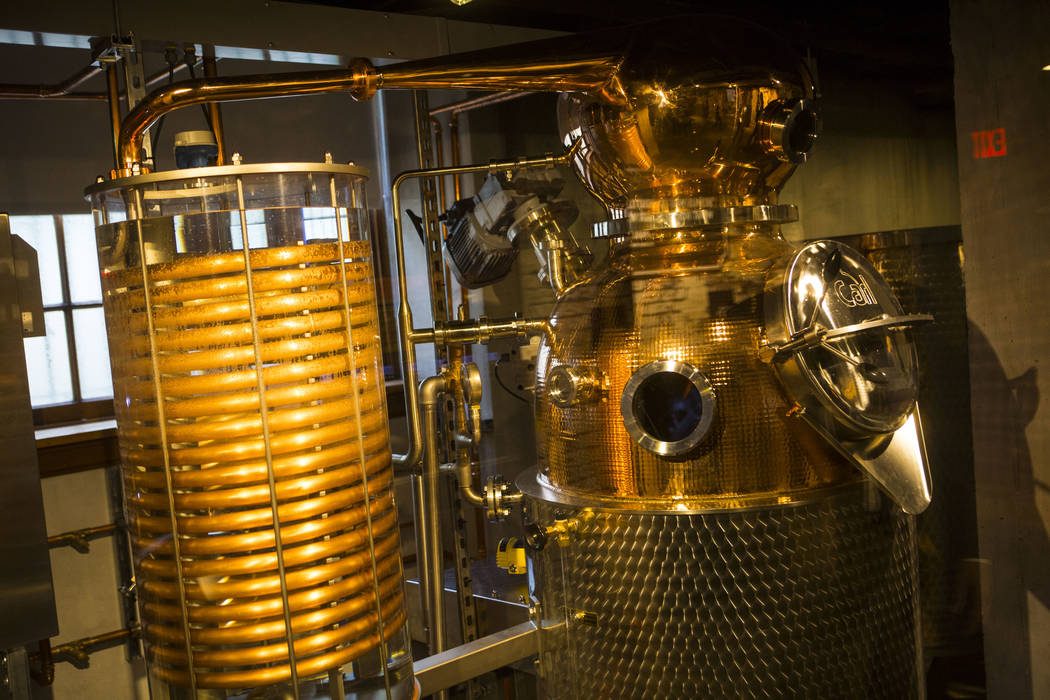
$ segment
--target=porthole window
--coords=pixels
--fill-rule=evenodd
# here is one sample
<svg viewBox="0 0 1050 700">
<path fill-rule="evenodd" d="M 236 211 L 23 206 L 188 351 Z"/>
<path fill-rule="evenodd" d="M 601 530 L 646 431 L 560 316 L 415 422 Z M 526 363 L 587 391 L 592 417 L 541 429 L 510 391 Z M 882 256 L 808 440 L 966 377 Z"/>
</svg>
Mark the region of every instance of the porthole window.
<svg viewBox="0 0 1050 700">
<path fill-rule="evenodd" d="M 627 431 L 640 446 L 662 456 L 681 456 L 694 449 L 709 431 L 714 422 L 715 404 L 714 392 L 706 378 L 699 370 L 687 363 L 668 360 L 660 360 L 648 364 L 639 369 L 626 384 L 621 402 L 621 412 Z"/>
</svg>

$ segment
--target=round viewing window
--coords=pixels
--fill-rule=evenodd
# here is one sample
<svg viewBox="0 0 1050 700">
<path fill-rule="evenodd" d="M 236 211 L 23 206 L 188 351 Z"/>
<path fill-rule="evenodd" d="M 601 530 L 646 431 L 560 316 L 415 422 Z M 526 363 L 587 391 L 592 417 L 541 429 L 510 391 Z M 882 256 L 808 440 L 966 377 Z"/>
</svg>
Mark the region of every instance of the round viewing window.
<svg viewBox="0 0 1050 700">
<path fill-rule="evenodd" d="M 662 456 L 677 456 L 685 454 L 697 446 L 710 429 L 713 423 L 715 409 L 714 392 L 704 375 L 694 367 L 684 362 L 662 360 L 646 364 L 632 376 L 625 387 L 621 403 L 621 411 L 627 431 L 640 446 Z"/>
</svg>

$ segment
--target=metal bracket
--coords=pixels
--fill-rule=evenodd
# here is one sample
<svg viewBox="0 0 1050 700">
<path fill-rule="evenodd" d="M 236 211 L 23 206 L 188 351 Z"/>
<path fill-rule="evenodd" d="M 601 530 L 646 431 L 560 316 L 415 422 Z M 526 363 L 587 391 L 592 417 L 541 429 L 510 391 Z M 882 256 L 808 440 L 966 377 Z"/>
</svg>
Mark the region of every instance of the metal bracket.
<svg viewBox="0 0 1050 700">
<path fill-rule="evenodd" d="M 538 653 L 539 649 L 539 631 L 534 623 L 529 621 L 434 655 L 413 664 L 413 673 L 420 687 L 422 696 L 430 695 Z"/>
</svg>

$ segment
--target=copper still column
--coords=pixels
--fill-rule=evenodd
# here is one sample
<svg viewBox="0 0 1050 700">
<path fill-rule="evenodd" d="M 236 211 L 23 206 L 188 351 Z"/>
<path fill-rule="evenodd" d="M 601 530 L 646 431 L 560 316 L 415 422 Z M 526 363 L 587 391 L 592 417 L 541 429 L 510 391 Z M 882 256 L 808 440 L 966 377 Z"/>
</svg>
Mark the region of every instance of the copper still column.
<svg viewBox="0 0 1050 700">
<path fill-rule="evenodd" d="M 354 167 L 320 163 L 198 168 L 106 181 L 88 190 L 96 219 L 128 517 L 134 553 L 152 697 L 228 697 L 273 686 L 292 696 L 342 693 L 344 685 L 364 684 L 387 697 L 412 697 L 410 659 L 406 643 L 402 577 L 368 219 L 363 203 L 364 172 Z"/>
</svg>

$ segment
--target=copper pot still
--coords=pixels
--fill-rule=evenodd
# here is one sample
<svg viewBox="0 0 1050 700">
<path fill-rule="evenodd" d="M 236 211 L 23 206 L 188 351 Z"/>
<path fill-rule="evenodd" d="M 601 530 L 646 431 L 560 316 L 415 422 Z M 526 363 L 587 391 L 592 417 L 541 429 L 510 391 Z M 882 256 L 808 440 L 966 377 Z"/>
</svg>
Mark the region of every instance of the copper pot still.
<svg viewBox="0 0 1050 700">
<path fill-rule="evenodd" d="M 618 35 L 625 49 L 611 78 L 598 90 L 568 92 L 559 97 L 559 122 L 565 146 L 579 142 L 575 170 L 616 219 L 603 228 L 611 238 L 609 258 L 561 292 L 551 318 L 552 337 L 541 344 L 535 381 L 539 469 L 519 477 L 532 554 L 534 600 L 543 634 L 540 674 L 549 697 L 913 697 L 922 695 L 913 517 L 929 499 L 920 434 L 914 426 L 915 366 L 902 327 L 911 323 L 860 255 L 831 242 L 798 252 L 781 237 L 780 224 L 798 217 L 796 208 L 778 202 L 777 193 L 817 140 L 819 129 L 812 77 L 806 65 L 776 37 L 747 23 L 713 20 L 648 26 Z M 806 266 L 816 270 L 828 288 L 815 294 Z M 859 300 L 848 297 L 850 279 L 859 284 Z"/>
</svg>

